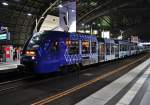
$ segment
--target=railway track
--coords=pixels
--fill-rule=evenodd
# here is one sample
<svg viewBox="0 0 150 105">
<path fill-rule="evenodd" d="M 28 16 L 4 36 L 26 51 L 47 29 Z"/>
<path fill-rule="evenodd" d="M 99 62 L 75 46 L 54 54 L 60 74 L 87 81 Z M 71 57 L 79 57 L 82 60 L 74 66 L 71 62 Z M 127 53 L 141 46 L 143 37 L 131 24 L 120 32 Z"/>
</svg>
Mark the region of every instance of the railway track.
<svg viewBox="0 0 150 105">
<path fill-rule="evenodd" d="M 29 86 L 38 84 L 38 83 L 46 81 L 51 80 L 58 78 L 62 77 L 61 76 L 57 74 L 53 73 L 54 74 L 44 75 L 42 76 L 41 74 L 40 77 L 38 75 L 34 75 L 26 76 L 22 78 L 19 78 L 12 80 L 1 82 L 0 83 L 0 92 L 4 92 L 9 90 L 23 87 L 28 87 Z"/>
<path fill-rule="evenodd" d="M 17 88 L 26 87 L 38 84 L 42 82 L 51 80 L 62 77 L 61 75 L 54 75 L 50 78 L 48 77 L 42 78 L 38 78 L 34 75 L 29 75 L 31 76 L 25 76 L 27 77 L 20 78 L 13 80 L 11 80 L 3 82 L 0 83 L 0 92 L 5 92 L 9 90 L 16 89 Z M 88 70 L 86 67 L 85 69 L 84 69 L 80 71 L 79 72 L 79 73 L 84 72 Z M 102 65 L 104 66 L 108 65 L 106 64 Z M 144 57 L 141 58 L 144 59 Z M 67 75 L 69 75 L 68 73 Z"/>
<path fill-rule="evenodd" d="M 11 81 L 11 80 L 5 82 L 1 82 L 0 85 L 3 85 L 16 82 L 28 79 L 34 77 L 32 76 L 27 76 L 29 77 L 25 77 L 14 80 Z"/>
<path fill-rule="evenodd" d="M 0 92 L 6 91 L 12 89 L 14 89 L 18 87 L 23 86 L 23 81 L 27 80 L 32 79 L 34 78 L 33 74 L 32 76 L 29 76 L 17 79 L 13 80 L 11 80 L 3 82 L 0 83 Z"/>
<path fill-rule="evenodd" d="M 64 97 L 73 97 L 69 94 L 73 93 L 77 93 L 75 92 L 78 91 L 82 90 L 82 88 L 88 88 L 88 86 L 93 84 L 97 82 L 97 79 L 100 83 L 102 79 L 106 78 L 107 84 L 109 79 L 111 83 L 112 78 L 119 78 L 117 77 L 111 76 L 117 73 L 117 76 L 122 75 L 130 70 L 125 68 L 132 68 L 146 60 L 148 58 L 147 54 L 143 54 L 141 55 L 125 59 L 118 60 L 111 62 L 104 63 L 95 67 L 96 66 L 89 67 L 82 70 L 78 72 L 68 73 L 64 75 L 48 75 L 51 77 L 49 77 L 40 78 L 40 75 L 38 78 L 30 76 L 19 78 L 15 80 L 2 82 L 0 84 L 0 98 L 3 99 L 8 98 L 8 100 L 1 100 L 0 104 L 19 104 L 17 105 L 26 104 L 31 104 L 36 105 L 48 103 L 52 101 L 54 101 L 51 103 L 57 103 L 55 104 L 58 105 L 57 102 L 63 98 Z M 84 75 L 88 73 L 93 75 L 94 76 L 88 75 Z M 105 85 L 105 83 L 103 84 L 102 82 L 101 86 Z M 127 64 L 132 64 L 130 65 Z"/>
<path fill-rule="evenodd" d="M 114 76 L 116 75 L 114 74 L 116 74 L 123 71 L 123 70 L 127 72 L 127 71 L 123 69 L 125 69 L 135 64 L 136 64 L 144 59 L 149 58 L 148 54 L 147 56 L 146 54 L 145 56 L 138 59 L 134 61 L 129 63 L 130 64 L 125 64 L 124 66 L 120 67 L 117 69 L 116 69 L 104 74 L 105 75 L 101 75 L 90 80 L 75 86 L 66 90 L 60 92 L 56 94 L 49 96 L 38 101 L 36 101 L 30 105 L 46 105 L 52 102 L 52 101 L 56 101 L 61 98 L 71 94 L 82 89 L 87 87 L 88 86 L 93 84 L 101 80 L 103 80 L 109 77 Z"/>
</svg>

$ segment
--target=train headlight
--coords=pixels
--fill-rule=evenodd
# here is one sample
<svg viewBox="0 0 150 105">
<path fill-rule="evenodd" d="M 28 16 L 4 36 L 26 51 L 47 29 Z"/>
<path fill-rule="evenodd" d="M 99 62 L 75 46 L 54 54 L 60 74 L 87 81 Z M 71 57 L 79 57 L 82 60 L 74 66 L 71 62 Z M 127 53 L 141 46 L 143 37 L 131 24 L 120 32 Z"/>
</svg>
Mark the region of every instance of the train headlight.
<svg viewBox="0 0 150 105">
<path fill-rule="evenodd" d="M 26 51 L 27 56 L 29 54 L 31 53 L 28 51 Z"/>
<path fill-rule="evenodd" d="M 30 56 L 35 56 L 35 51 L 26 51 L 26 54 Z"/>
<path fill-rule="evenodd" d="M 32 60 L 36 59 L 34 58 L 36 57 L 32 56 Z"/>
<path fill-rule="evenodd" d="M 31 56 L 32 55 L 35 55 L 35 52 L 34 51 L 30 51 Z"/>
</svg>

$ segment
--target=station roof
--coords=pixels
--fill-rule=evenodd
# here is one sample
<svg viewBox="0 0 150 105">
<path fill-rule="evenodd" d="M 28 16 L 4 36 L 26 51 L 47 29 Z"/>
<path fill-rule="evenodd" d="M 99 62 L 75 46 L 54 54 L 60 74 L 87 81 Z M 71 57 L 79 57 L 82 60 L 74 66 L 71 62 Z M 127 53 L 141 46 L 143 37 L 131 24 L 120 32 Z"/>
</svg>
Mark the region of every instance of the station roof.
<svg viewBox="0 0 150 105">
<path fill-rule="evenodd" d="M 121 33 L 119 32 L 122 31 L 125 37 L 129 37 L 131 35 L 137 35 L 141 37 L 143 39 L 150 39 L 150 28 L 149 30 L 150 22 L 150 0 L 77 0 L 77 18 L 78 28 L 81 29 L 84 27 L 84 28 L 88 28 L 92 25 L 93 28 L 104 30 L 109 30 L 113 33 L 114 37 Z"/>
<path fill-rule="evenodd" d="M 130 35 L 139 35 L 141 38 L 146 39 L 150 39 L 150 28 L 149 30 L 150 22 L 150 1 L 148 0 L 77 0 L 77 24 L 78 22 L 77 28 L 82 28 L 82 24 L 86 24 L 88 29 L 88 25 L 92 25 L 93 28 L 96 28 L 102 30 L 111 30 L 112 33 L 117 36 L 120 32 L 121 29 L 124 33 L 123 33 L 127 38 L 129 34 Z M 44 11 L 50 6 L 50 4 L 55 2 L 57 0 L 0 0 L 0 25 L 6 26 L 11 33 L 11 43 L 23 45 L 26 39 L 30 36 L 33 31 L 33 29 L 35 26 L 36 19 L 39 19 Z M 50 14 L 58 16 L 58 11 L 55 9 L 58 7 L 59 3 L 67 1 L 68 0 L 60 0 L 57 5 L 56 5 L 51 9 Z"/>
<path fill-rule="evenodd" d="M 34 26 L 35 28 L 36 19 L 39 19 L 44 11 L 52 4 L 50 3 L 53 3 L 57 0 L 0 0 L 0 25 L 3 26 L 8 27 L 8 31 L 11 33 L 11 37 L 12 41 L 11 40 L 10 44 L 12 43 L 18 45 L 23 45 L 26 39 L 30 36 L 33 31 Z M 56 9 L 54 8 L 51 9 L 51 14 L 57 15 L 57 11 L 52 11 Z"/>
</svg>

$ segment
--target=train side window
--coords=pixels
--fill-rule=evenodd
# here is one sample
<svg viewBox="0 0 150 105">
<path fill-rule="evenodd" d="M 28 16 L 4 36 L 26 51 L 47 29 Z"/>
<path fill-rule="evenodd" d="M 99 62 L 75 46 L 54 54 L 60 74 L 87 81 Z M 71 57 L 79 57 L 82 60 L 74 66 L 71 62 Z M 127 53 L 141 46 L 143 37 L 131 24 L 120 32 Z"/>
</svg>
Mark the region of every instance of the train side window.
<svg viewBox="0 0 150 105">
<path fill-rule="evenodd" d="M 82 54 L 86 54 L 90 53 L 90 45 L 89 41 L 83 41 L 82 44 Z"/>
<path fill-rule="evenodd" d="M 78 54 L 79 54 L 79 41 L 75 40 L 69 41 L 71 40 L 67 40 L 66 43 L 68 47 L 68 51 L 69 55 Z"/>
<path fill-rule="evenodd" d="M 100 54 L 104 54 L 105 52 L 105 48 L 104 44 L 101 44 L 101 48 L 100 46 L 101 50 L 100 48 Z"/>
<path fill-rule="evenodd" d="M 124 51 L 124 45 L 122 43 L 120 46 L 121 51 Z"/>
<path fill-rule="evenodd" d="M 53 41 L 51 44 L 51 48 L 50 48 L 52 52 L 57 52 L 59 49 L 59 45 L 58 41 Z"/>
<path fill-rule="evenodd" d="M 127 49 L 127 45 L 122 45 L 123 48 L 122 51 L 126 51 Z"/>
<path fill-rule="evenodd" d="M 111 54 L 114 54 L 114 46 L 115 48 L 114 44 L 111 44 Z"/>
<path fill-rule="evenodd" d="M 92 49 L 92 53 L 96 53 L 96 42 L 91 42 Z"/>
<path fill-rule="evenodd" d="M 110 55 L 111 51 L 110 53 L 110 44 L 106 44 L 106 55 Z"/>
</svg>

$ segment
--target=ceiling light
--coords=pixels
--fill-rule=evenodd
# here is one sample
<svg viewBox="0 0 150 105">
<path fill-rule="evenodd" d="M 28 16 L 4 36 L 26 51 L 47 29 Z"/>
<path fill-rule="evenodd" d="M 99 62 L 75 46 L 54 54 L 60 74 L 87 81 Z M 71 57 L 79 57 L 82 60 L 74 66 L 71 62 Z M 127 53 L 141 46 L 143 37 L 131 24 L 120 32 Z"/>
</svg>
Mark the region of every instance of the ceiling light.
<svg viewBox="0 0 150 105">
<path fill-rule="evenodd" d="M 8 6 L 8 3 L 7 2 L 3 2 L 2 5 L 7 6 Z"/>
<path fill-rule="evenodd" d="M 98 4 L 95 2 L 91 2 L 90 5 L 92 6 L 96 6 Z"/>
<path fill-rule="evenodd" d="M 72 12 L 75 12 L 75 10 L 72 10 Z"/>
<path fill-rule="evenodd" d="M 91 27 L 89 26 L 91 25 L 87 25 L 87 28 Z"/>
<path fill-rule="evenodd" d="M 101 24 L 98 24 L 98 26 L 101 26 Z"/>
<path fill-rule="evenodd" d="M 63 6 L 61 4 L 57 7 L 62 8 Z"/>
<path fill-rule="evenodd" d="M 93 22 L 93 26 L 94 25 L 97 23 Z"/>
<path fill-rule="evenodd" d="M 32 14 L 30 13 L 26 14 L 29 16 L 32 16 Z"/>
</svg>

